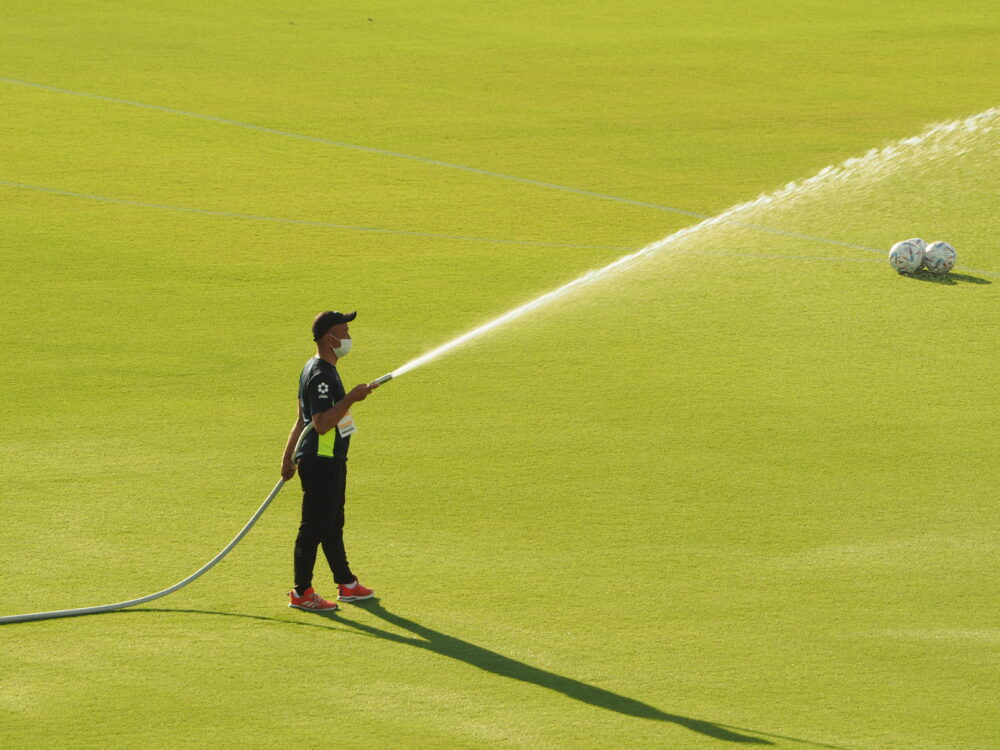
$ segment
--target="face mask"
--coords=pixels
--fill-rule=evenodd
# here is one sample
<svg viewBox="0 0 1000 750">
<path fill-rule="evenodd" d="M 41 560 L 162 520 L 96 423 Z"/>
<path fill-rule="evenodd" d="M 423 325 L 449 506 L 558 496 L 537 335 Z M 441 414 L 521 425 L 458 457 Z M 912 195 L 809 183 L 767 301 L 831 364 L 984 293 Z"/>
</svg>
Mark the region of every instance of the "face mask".
<svg viewBox="0 0 1000 750">
<path fill-rule="evenodd" d="M 333 349 L 335 356 L 339 359 L 344 357 L 352 350 L 352 338 L 341 339 L 341 346 Z"/>
</svg>

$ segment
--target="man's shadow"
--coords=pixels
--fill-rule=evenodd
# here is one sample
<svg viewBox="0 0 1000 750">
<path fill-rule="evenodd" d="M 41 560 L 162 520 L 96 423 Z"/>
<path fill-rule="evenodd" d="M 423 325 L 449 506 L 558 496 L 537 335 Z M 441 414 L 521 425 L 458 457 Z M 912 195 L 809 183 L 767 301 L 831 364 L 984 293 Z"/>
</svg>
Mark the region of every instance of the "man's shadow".
<svg viewBox="0 0 1000 750">
<path fill-rule="evenodd" d="M 715 723 L 667 713 L 640 701 L 529 665 L 457 638 L 444 634 L 388 611 L 377 598 L 354 603 L 360 608 L 390 624 L 417 636 L 409 637 L 359 622 L 338 617 L 334 614 L 323 616 L 371 636 L 418 648 L 460 661 L 488 672 L 555 691 L 568 697 L 596 707 L 639 718 L 675 723 L 693 731 L 721 740 L 758 745 L 773 745 L 769 741 L 737 732 Z"/>
<path fill-rule="evenodd" d="M 460 639 L 442 633 L 390 612 L 376 599 L 353 603 L 360 609 L 415 636 L 410 637 L 342 617 L 338 612 L 316 613 L 317 618 L 343 627 L 322 626 L 315 620 L 309 622 L 235 613 L 202 610 L 149 608 L 122 610 L 123 614 L 136 613 L 177 612 L 245 618 L 340 632 L 352 632 L 421 649 L 462 662 L 491 673 L 548 689 L 595 707 L 638 718 L 673 723 L 712 738 L 729 742 L 762 745 L 774 745 L 771 741 L 744 732 L 831 750 L 849 750 L 840 746 L 756 730 L 751 730 L 668 713 L 640 701 L 526 664 Z"/>
</svg>

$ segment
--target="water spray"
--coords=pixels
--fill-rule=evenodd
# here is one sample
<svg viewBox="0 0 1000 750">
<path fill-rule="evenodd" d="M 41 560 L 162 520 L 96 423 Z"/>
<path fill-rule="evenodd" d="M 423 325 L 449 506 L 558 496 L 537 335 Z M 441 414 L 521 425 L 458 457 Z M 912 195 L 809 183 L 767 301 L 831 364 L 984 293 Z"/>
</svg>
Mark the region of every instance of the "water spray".
<svg viewBox="0 0 1000 750">
<path fill-rule="evenodd" d="M 377 387 L 433 360 L 474 339 L 580 288 L 632 267 L 636 263 L 713 225 L 724 224 L 793 237 L 868 250 L 872 248 L 778 230 L 747 223 L 742 219 L 755 210 L 792 195 L 798 195 L 834 180 L 844 181 L 863 169 L 877 171 L 927 142 L 954 132 L 967 133 L 993 129 L 995 120 L 1000 119 L 1000 108 L 993 108 L 963 120 L 930 126 L 921 134 L 880 149 L 873 149 L 861 157 L 849 159 L 838 166 L 829 166 L 804 181 L 789 183 L 780 189 L 745 203 L 735 205 L 715 216 L 707 218 L 620 258 L 601 268 L 590 271 L 559 287 L 435 348 L 369 383 L 370 387 Z M 0 624 L 114 611 L 144 603 L 172 593 L 190 583 L 213 567 L 244 537 L 285 484 L 283 478 L 276 485 L 245 526 L 223 550 L 196 572 L 171 587 L 147 596 L 114 604 L 38 613 L 0 617 Z M 296 450 L 296 454 L 303 439 L 313 428 L 311 422 L 302 430 Z"/>
</svg>

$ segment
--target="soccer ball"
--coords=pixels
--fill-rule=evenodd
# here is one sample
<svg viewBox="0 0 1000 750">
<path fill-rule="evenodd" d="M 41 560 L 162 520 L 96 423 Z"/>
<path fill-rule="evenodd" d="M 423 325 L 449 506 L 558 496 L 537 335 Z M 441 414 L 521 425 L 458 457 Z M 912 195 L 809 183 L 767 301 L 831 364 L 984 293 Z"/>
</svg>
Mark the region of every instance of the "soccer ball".
<svg viewBox="0 0 1000 750">
<path fill-rule="evenodd" d="M 913 239 L 899 242 L 892 246 L 889 255 L 890 263 L 898 273 L 913 273 L 919 270 L 924 260 L 924 249 Z"/>
<path fill-rule="evenodd" d="M 953 246 L 946 242 L 942 241 L 936 241 L 928 246 L 924 254 L 924 263 L 928 271 L 935 274 L 945 274 L 953 268 L 957 259 L 957 254 Z"/>
<path fill-rule="evenodd" d="M 922 254 L 926 251 L 928 244 L 926 241 L 919 237 L 915 237 L 905 241 L 918 245 L 920 249 Z"/>
</svg>

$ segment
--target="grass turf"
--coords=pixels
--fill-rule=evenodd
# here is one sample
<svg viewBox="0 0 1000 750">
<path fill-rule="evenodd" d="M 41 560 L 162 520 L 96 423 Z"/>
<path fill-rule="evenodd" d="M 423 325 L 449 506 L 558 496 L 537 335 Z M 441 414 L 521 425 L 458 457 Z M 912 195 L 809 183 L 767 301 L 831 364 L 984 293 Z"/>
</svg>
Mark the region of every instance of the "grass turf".
<svg viewBox="0 0 1000 750">
<path fill-rule="evenodd" d="M 919 154 L 880 178 L 865 175 L 753 213 L 761 224 L 877 247 L 918 232 L 954 238 L 965 268 L 950 285 L 896 277 L 876 254 L 734 228 L 705 230 L 683 246 L 388 385 L 360 407 L 351 467 L 348 537 L 352 560 L 381 601 L 323 620 L 283 608 L 298 504 L 291 486 L 236 551 L 204 580 L 138 611 L 2 627 L 1 745 L 94 747 L 328 744 L 356 747 L 715 747 L 754 741 L 785 747 L 974 748 L 988 746 L 1000 723 L 992 693 L 1000 639 L 993 587 L 996 371 L 995 137 L 987 133 Z M 228 541 L 274 483 L 312 314 L 327 307 L 358 308 L 357 349 L 342 367 L 349 384 L 372 378 L 501 312 L 696 220 L 677 214 L 287 135 L 372 147 L 708 214 L 925 127 L 997 105 L 998 21 L 993 5 L 772 3 L 751 9 L 725 3 L 484 5 L 386 3 L 348 10 L 246 3 L 140 5 L 114 14 L 83 3 L 5 5 L 1 180 L 80 195 L 0 185 L 4 209 L 2 377 L 5 418 L 0 437 L 8 486 L 0 544 L 3 614 L 110 602 L 148 593 L 186 576 Z M 264 221 L 246 216 L 541 243 L 511 244 Z M 284 135 L 127 103 L 144 103 L 283 131 Z"/>
</svg>

